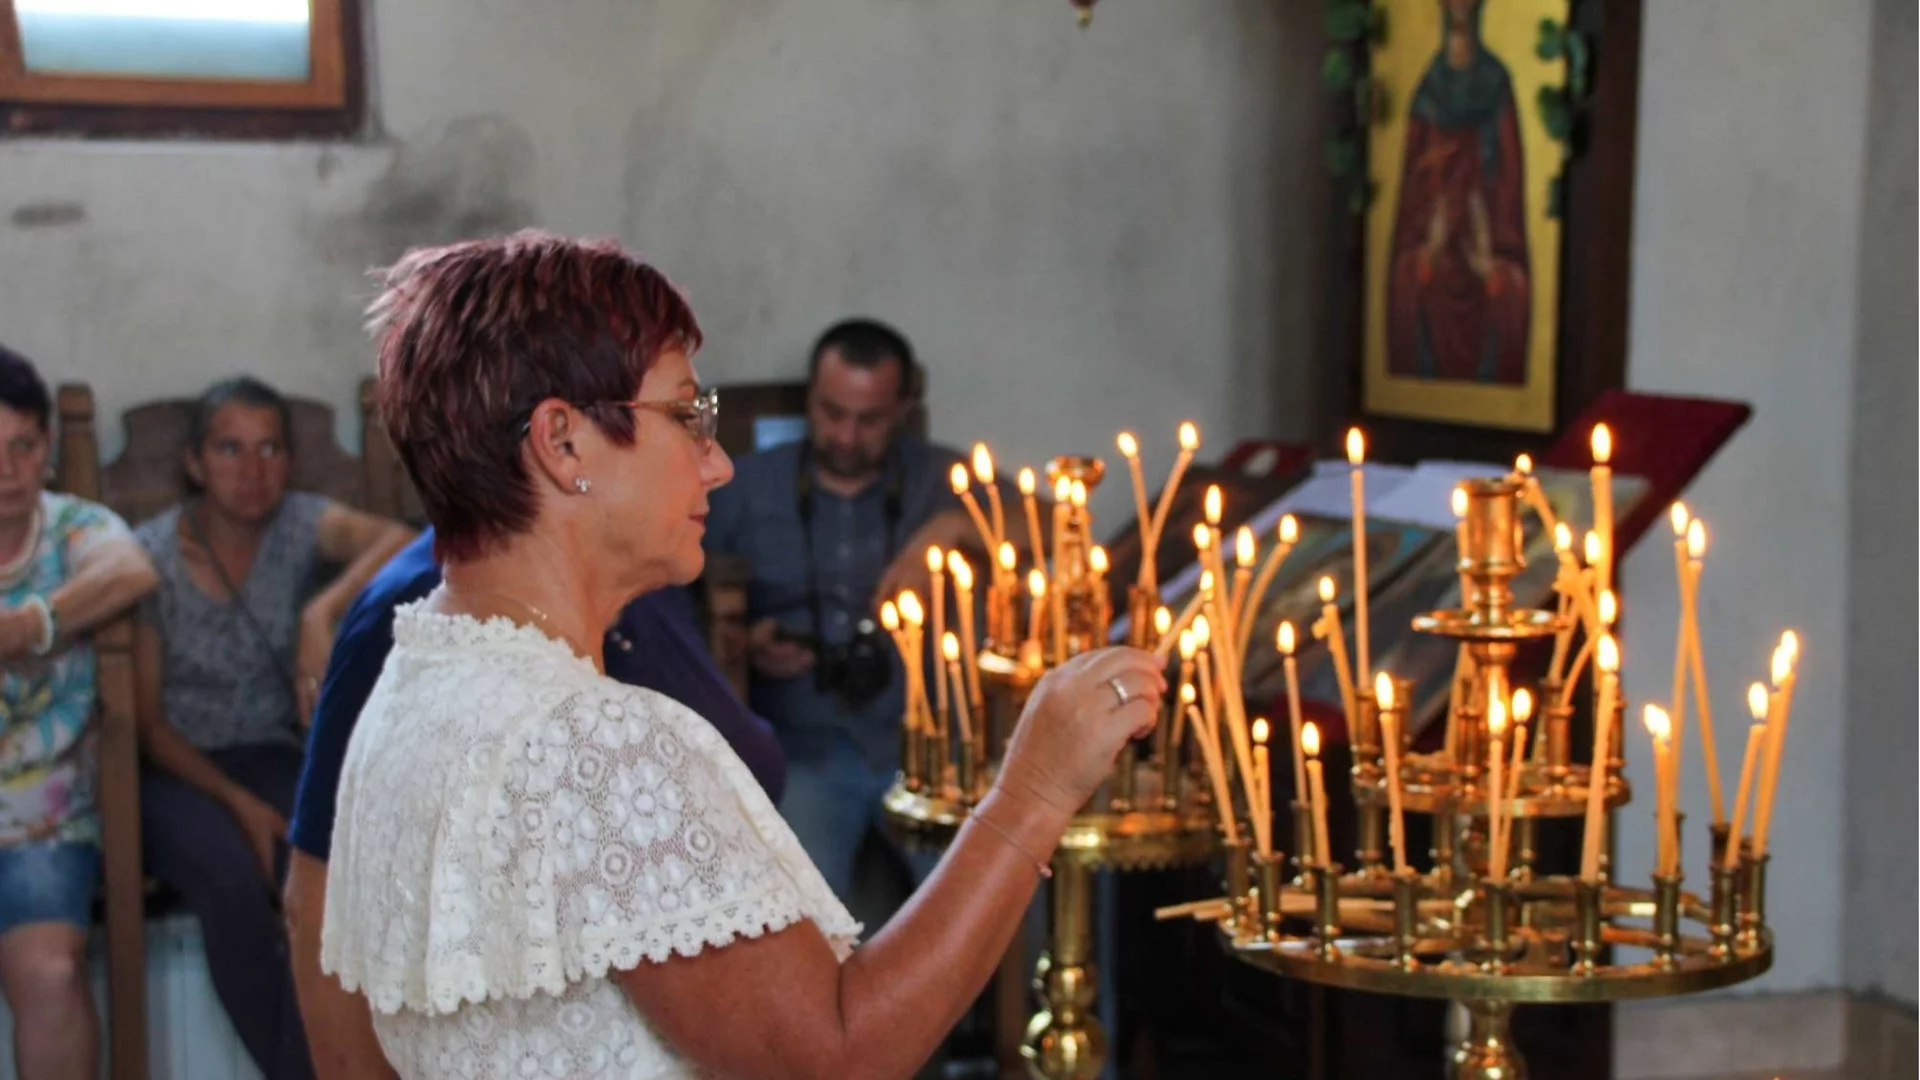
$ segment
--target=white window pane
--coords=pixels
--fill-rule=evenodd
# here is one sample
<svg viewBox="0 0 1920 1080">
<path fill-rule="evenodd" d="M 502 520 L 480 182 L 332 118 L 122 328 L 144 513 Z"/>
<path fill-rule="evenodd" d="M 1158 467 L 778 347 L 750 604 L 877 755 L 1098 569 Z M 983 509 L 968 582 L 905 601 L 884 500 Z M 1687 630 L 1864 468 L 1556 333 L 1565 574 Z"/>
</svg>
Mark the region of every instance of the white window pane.
<svg viewBox="0 0 1920 1080">
<path fill-rule="evenodd" d="M 92 74 L 160 77 L 306 81 L 310 71 L 307 0 L 15 0 L 25 69 L 40 74 Z"/>
</svg>

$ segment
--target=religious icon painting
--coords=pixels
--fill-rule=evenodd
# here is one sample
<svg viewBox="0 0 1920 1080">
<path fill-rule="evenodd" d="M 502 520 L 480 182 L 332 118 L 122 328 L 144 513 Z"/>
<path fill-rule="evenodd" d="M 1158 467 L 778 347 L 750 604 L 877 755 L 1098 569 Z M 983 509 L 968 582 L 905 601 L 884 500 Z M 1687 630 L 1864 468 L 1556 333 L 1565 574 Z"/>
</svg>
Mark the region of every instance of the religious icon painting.
<svg viewBox="0 0 1920 1080">
<path fill-rule="evenodd" d="M 1368 413 L 1543 433 L 1553 427 L 1562 229 L 1549 203 L 1562 152 L 1542 118 L 1540 90 L 1566 82 L 1564 59 L 1543 59 L 1537 47 L 1542 20 L 1565 24 L 1569 0 L 1394 0 L 1389 9 L 1390 31 L 1372 52 L 1372 76 L 1390 110 L 1369 132 L 1368 164 L 1378 189 L 1365 221 L 1364 404 Z"/>
</svg>

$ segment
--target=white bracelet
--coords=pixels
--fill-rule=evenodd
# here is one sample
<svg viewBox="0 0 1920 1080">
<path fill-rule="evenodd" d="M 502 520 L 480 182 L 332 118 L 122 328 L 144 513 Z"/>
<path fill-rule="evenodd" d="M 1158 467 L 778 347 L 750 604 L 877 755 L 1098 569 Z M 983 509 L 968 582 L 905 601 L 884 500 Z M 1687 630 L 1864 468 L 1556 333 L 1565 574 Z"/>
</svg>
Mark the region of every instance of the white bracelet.
<svg viewBox="0 0 1920 1080">
<path fill-rule="evenodd" d="M 37 611 L 40 617 L 41 631 L 39 640 L 32 646 L 33 655 L 43 656 L 52 651 L 57 635 L 56 621 L 50 604 L 42 596 L 30 596 L 24 601 L 23 606 Z"/>
</svg>

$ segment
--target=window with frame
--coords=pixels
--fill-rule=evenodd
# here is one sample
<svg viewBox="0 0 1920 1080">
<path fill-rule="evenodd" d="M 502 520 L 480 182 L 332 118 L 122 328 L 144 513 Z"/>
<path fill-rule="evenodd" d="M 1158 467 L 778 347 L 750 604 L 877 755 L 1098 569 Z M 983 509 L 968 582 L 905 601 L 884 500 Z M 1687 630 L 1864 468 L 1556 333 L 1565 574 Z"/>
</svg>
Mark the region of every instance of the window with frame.
<svg viewBox="0 0 1920 1080">
<path fill-rule="evenodd" d="M 358 0 L 0 0 L 0 124 L 11 133 L 76 132 L 91 134 L 188 133 L 251 136 L 346 133 L 358 125 L 359 97 Z"/>
</svg>

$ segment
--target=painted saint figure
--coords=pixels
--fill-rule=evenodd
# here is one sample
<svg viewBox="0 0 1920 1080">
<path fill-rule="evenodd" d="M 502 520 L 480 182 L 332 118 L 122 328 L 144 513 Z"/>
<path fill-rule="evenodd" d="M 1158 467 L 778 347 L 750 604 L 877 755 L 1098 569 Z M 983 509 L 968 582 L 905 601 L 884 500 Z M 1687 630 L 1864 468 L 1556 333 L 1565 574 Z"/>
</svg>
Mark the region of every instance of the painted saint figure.
<svg viewBox="0 0 1920 1080">
<path fill-rule="evenodd" d="M 1440 0 L 1444 27 L 1440 50 L 1427 70 L 1412 101 L 1405 139 L 1402 182 L 1391 245 L 1387 319 L 1388 370 L 1394 375 L 1519 386 L 1525 382 L 1530 290 L 1523 184 L 1525 174 L 1517 114 L 1509 72 L 1480 39 L 1480 16 L 1486 0 Z"/>
</svg>

